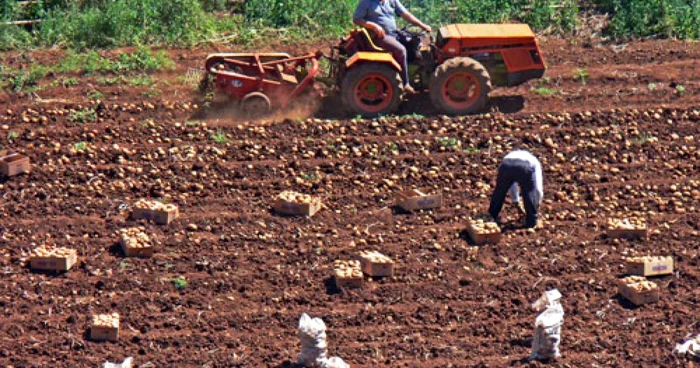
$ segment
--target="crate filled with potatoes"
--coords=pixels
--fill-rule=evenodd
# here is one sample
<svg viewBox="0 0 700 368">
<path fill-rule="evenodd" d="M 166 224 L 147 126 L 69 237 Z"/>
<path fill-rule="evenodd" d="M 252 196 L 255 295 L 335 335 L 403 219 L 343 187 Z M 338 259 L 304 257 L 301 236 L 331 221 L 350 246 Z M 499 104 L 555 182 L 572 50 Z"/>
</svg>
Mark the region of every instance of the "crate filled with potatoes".
<svg viewBox="0 0 700 368">
<path fill-rule="evenodd" d="M 179 216 L 179 211 L 177 206 L 173 204 L 168 204 L 153 200 L 145 199 L 140 199 L 135 204 L 131 216 L 133 220 L 139 220 L 143 219 L 152 221 L 160 225 L 168 225 Z"/>
<path fill-rule="evenodd" d="M 283 191 L 276 196 L 273 206 L 275 212 L 282 215 L 295 216 L 305 216 L 310 217 L 317 213 L 322 208 L 322 204 L 320 200 L 310 195 L 300 193 L 293 191 Z"/>
<path fill-rule="evenodd" d="M 363 274 L 359 260 L 336 260 L 333 264 L 332 276 L 334 277 L 336 287 L 340 288 L 349 287 L 361 287 L 363 282 Z"/>
<path fill-rule="evenodd" d="M 674 261 L 672 257 L 668 256 L 639 256 L 635 257 L 630 257 L 626 258 L 626 267 L 628 275 L 649 276 L 659 276 L 672 274 L 674 269 Z"/>
<path fill-rule="evenodd" d="M 112 313 L 110 314 L 105 314 L 93 315 L 92 323 L 90 327 L 90 339 L 96 341 L 118 341 L 119 336 L 120 318 L 119 313 Z"/>
<path fill-rule="evenodd" d="M 499 243 L 502 237 L 501 229 L 496 222 L 490 221 L 488 219 L 478 218 L 476 219 L 469 219 L 467 230 L 474 243 L 478 245 L 485 244 L 495 244 Z"/>
<path fill-rule="evenodd" d="M 372 277 L 392 277 L 394 273 L 394 261 L 385 255 L 376 251 L 363 251 L 359 253 L 358 259 L 360 262 L 363 273 Z"/>
<path fill-rule="evenodd" d="M 145 233 L 145 227 L 133 227 L 131 228 L 123 228 L 118 231 L 119 239 L 119 243 L 125 256 L 130 257 L 138 257 L 147 258 L 153 256 L 154 250 L 151 237 Z"/>
<path fill-rule="evenodd" d="M 34 270 L 55 271 L 69 271 L 76 262 L 77 264 L 77 250 L 63 247 L 55 247 L 41 246 L 33 250 L 29 258 L 30 267 Z"/>
<path fill-rule="evenodd" d="M 645 238 L 647 235 L 647 225 L 645 219 L 638 217 L 629 217 L 625 218 L 612 218 L 608 219 L 606 226 L 608 238 L 619 238 L 632 239 Z"/>
<path fill-rule="evenodd" d="M 619 281 L 619 294 L 637 306 L 650 303 L 654 303 L 660 299 L 660 291 L 658 285 L 654 282 L 648 280 L 644 277 L 640 276 L 628 276 Z"/>
</svg>

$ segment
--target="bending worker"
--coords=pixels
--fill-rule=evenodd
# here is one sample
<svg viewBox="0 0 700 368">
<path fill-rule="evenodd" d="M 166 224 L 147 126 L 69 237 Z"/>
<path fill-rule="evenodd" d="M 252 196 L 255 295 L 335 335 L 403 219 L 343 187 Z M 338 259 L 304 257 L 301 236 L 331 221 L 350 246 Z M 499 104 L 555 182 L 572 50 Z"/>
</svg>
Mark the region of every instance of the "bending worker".
<svg viewBox="0 0 700 368">
<path fill-rule="evenodd" d="M 540 163 L 537 158 L 527 151 L 523 150 L 515 150 L 507 154 L 504 158 L 498 169 L 498 173 L 496 186 L 492 195 L 489 212 L 495 221 L 499 222 L 499 215 L 503 205 L 506 196 L 509 190 L 511 197 L 514 202 L 519 204 L 520 200 L 518 189 L 521 190 L 524 201 L 524 207 L 526 218 L 525 225 L 528 229 L 537 226 L 539 206 L 543 197 L 543 183 L 542 168 Z"/>
<path fill-rule="evenodd" d="M 402 67 L 402 79 L 404 86 L 404 90 L 409 93 L 415 92 L 410 85 L 408 73 L 407 50 L 396 38 L 397 34 L 397 28 L 394 16 L 396 14 L 411 23 L 430 33 L 431 27 L 423 23 L 410 13 L 406 9 L 399 0 L 360 0 L 354 14 L 353 23 L 357 25 L 373 31 L 376 45 L 391 53 L 394 58 Z"/>
</svg>

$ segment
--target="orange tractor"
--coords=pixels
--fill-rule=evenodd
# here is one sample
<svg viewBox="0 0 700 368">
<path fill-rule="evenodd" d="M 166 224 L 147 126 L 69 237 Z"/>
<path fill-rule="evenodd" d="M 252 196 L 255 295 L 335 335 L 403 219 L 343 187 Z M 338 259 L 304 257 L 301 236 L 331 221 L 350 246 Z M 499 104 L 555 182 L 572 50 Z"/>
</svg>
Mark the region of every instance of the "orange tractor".
<svg viewBox="0 0 700 368">
<path fill-rule="evenodd" d="M 401 67 L 388 52 L 376 46 L 366 28 L 352 31 L 333 48 L 330 56 L 319 52 L 299 57 L 276 53 L 233 54 L 214 54 L 207 57 L 206 68 L 217 88 L 240 102 L 244 109 L 248 111 L 286 106 L 298 96 L 308 91 L 319 73 L 318 59 L 325 57 L 329 60 L 328 80 L 337 88 L 346 107 L 354 113 L 364 116 L 386 115 L 395 112 L 402 100 L 403 94 L 400 76 Z M 397 38 L 407 49 L 410 81 L 417 91 L 428 91 L 432 102 L 441 112 L 456 115 L 479 112 L 485 108 L 493 86 L 512 86 L 542 76 L 546 68 L 534 33 L 527 24 L 454 24 L 441 27 L 435 40 L 423 32 L 412 32 L 402 29 Z"/>
</svg>

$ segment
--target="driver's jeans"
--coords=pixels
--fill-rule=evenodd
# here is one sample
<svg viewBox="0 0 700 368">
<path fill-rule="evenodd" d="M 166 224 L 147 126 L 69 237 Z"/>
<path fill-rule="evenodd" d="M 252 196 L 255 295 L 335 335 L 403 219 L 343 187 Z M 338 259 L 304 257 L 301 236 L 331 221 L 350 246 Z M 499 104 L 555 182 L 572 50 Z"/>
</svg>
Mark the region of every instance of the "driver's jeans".
<svg viewBox="0 0 700 368">
<path fill-rule="evenodd" d="M 401 75 L 404 86 L 409 84 L 408 68 L 407 57 L 407 52 L 405 47 L 393 36 L 389 35 L 385 35 L 383 39 L 375 41 L 376 45 L 391 53 L 393 57 L 402 68 L 402 72 Z"/>
</svg>

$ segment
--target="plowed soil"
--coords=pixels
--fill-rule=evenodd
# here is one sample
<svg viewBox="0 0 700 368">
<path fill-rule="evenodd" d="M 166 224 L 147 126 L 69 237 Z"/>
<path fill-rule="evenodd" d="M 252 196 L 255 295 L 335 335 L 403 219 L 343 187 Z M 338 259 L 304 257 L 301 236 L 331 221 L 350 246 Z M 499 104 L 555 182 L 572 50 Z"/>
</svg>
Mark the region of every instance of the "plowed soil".
<svg viewBox="0 0 700 368">
<path fill-rule="evenodd" d="M 200 114 L 191 88 L 179 82 L 188 67 L 197 67 L 208 51 L 170 51 L 179 68 L 153 75 L 165 84 L 159 97 L 143 97 L 144 88 L 100 86 L 105 101 L 89 101 L 86 96 L 95 77 L 79 77 L 79 86 L 49 88 L 31 96 L 2 91 L 0 117 L 2 146 L 28 155 L 35 166 L 30 174 L 4 179 L 0 185 L 0 365 L 16 367 L 91 367 L 132 356 L 139 367 L 289 367 L 299 352 L 296 323 L 303 312 L 323 319 L 328 327 L 329 351 L 357 367 L 446 367 L 546 365 L 527 362 L 536 314 L 528 305 L 553 286 L 562 291 L 565 316 L 561 346 L 562 358 L 550 366 L 688 367 L 694 363 L 671 353 L 675 344 L 700 333 L 700 63 L 698 43 L 651 41 L 586 47 L 553 38 L 542 42 L 550 80 L 539 84 L 557 91 L 553 96 L 542 96 L 531 90 L 537 83 L 496 90 L 488 114 L 450 118 L 434 113 L 420 96 L 402 107 L 403 116 L 369 120 L 351 119 L 329 98 L 314 117 L 244 123 L 218 110 Z M 543 227 L 533 233 L 519 228 L 516 207 L 507 203 L 503 213 L 508 221 L 501 244 L 475 247 L 464 233 L 467 218 L 486 212 L 498 164 L 505 153 L 514 148 L 529 148 L 544 165 Z M 674 256 L 676 273 L 655 279 L 661 290 L 661 301 L 636 308 L 617 294 L 616 280 L 625 274 L 624 257 L 645 254 Z M 361 289 L 336 290 L 329 276 L 329 267 L 335 259 L 350 259 L 364 249 L 376 249 L 397 261 L 396 277 L 366 281 Z M 64 274 L 34 273 L 25 264 L 27 253 L 41 243 L 78 249 L 79 264 Z M 270 209 L 275 195 L 286 189 L 319 196 L 327 207 L 311 218 L 278 217 Z M 129 220 L 130 205 L 140 198 L 157 198 L 180 206 L 181 218 L 167 226 Z M 124 258 L 116 244 L 118 228 L 141 225 L 156 238 L 156 254 L 150 259 Z M 413 188 L 444 194 L 444 208 L 406 214 L 392 207 L 396 191 Z M 604 235 L 607 218 L 634 215 L 646 218 L 651 232 L 646 240 L 614 240 Z M 115 312 L 121 315 L 120 339 L 117 343 L 89 341 L 86 332 L 92 314 Z M 74 111 L 95 109 L 96 120 L 80 121 Z M 59 60 L 59 52 L 37 52 L 34 60 Z M 6 53 L 4 62 L 17 66 L 25 58 Z M 171 280 L 182 275 L 188 284 L 178 289 Z M 576 77 L 578 68 L 588 71 L 585 83 Z"/>
</svg>

